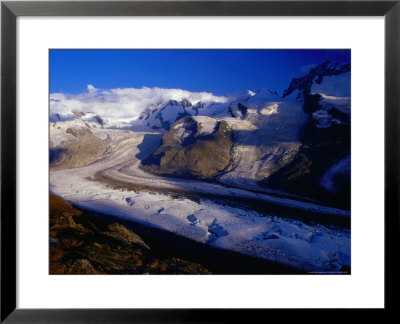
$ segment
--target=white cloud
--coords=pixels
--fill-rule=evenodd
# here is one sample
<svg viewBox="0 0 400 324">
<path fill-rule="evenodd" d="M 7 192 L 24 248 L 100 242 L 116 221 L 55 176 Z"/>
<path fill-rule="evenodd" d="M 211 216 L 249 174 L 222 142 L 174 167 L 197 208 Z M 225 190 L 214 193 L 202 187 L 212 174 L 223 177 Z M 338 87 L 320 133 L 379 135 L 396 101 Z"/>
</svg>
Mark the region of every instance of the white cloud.
<svg viewBox="0 0 400 324">
<path fill-rule="evenodd" d="M 93 85 L 89 84 L 88 86 L 87 84 L 87 91 L 89 92 L 93 92 L 97 91 L 97 87 L 96 89 Z"/>
<path fill-rule="evenodd" d="M 205 92 L 192 92 L 180 89 L 149 88 L 145 87 L 141 88 L 117 88 L 108 90 L 95 88 L 93 85 L 88 85 L 85 93 L 78 94 L 54 93 L 50 94 L 50 110 L 51 114 L 71 115 L 72 110 L 80 111 L 85 113 L 90 112 L 97 114 L 106 119 L 132 119 L 136 117 L 145 109 L 151 105 L 157 105 L 170 99 L 177 100 L 187 99 L 194 104 L 200 101 L 205 102 L 213 101 L 216 102 L 226 102 L 228 98 L 220 96 L 216 96 L 211 93 Z"/>
</svg>

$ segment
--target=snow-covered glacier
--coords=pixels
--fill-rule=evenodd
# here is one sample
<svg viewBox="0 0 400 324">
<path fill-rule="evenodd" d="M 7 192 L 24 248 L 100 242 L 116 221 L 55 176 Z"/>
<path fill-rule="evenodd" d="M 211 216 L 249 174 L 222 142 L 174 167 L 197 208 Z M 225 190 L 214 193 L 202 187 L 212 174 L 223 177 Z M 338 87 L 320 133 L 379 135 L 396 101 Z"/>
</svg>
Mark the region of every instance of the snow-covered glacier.
<svg viewBox="0 0 400 324">
<path fill-rule="evenodd" d="M 50 143 L 51 157 L 50 188 L 51 192 L 82 208 L 119 217 L 175 233 L 213 247 L 231 250 L 285 264 L 312 273 L 349 273 L 351 256 L 350 211 L 331 204 L 329 198 L 341 194 L 336 178 L 343 174 L 341 186 L 346 186 L 349 177 L 350 161 L 347 143 L 335 138 L 335 127 L 350 127 L 350 66 L 331 63 L 325 63 L 311 69 L 305 77 L 294 79 L 282 97 L 276 91 L 266 88 L 220 97 L 207 93 L 194 93 L 178 89 L 123 89 L 101 90 L 90 86 L 86 93 L 78 95 L 52 94 L 50 104 Z M 208 177 L 184 177 L 174 174 L 175 170 L 165 168 L 167 173 L 162 175 L 149 172 L 143 165 L 157 149 L 161 160 L 153 162 L 168 165 L 183 165 L 190 171 L 192 167 L 201 171 L 203 159 L 188 161 L 183 157 L 187 154 L 196 158 L 203 150 L 211 156 L 206 163 L 212 163 L 212 156 L 219 150 L 228 150 L 227 166 Z M 313 196 L 311 190 L 304 194 L 290 190 L 290 186 L 268 186 L 268 179 L 272 176 L 287 182 L 308 179 L 315 181 L 311 185 L 325 194 Z M 318 161 L 312 148 L 326 143 L 333 147 L 331 161 Z M 221 121 L 226 125 L 231 141 L 217 141 L 215 135 Z M 321 143 L 307 141 L 311 130 L 321 135 Z M 223 148 L 217 145 L 231 145 Z"/>
</svg>

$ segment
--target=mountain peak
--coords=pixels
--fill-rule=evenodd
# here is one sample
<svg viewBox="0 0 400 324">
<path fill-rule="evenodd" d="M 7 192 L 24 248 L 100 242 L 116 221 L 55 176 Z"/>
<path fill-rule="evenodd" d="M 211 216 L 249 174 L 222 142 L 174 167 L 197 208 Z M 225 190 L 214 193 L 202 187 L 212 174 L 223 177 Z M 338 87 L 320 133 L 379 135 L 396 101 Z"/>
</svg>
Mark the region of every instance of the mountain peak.
<svg viewBox="0 0 400 324">
<path fill-rule="evenodd" d="M 297 99 L 306 97 L 310 93 L 312 84 L 314 83 L 320 84 L 324 77 L 343 74 L 349 71 L 351 67 L 350 63 L 341 63 L 326 61 L 310 69 L 307 75 L 299 78 L 293 78 L 288 88 L 283 92 L 283 98 L 284 98 L 290 95 L 296 90 L 300 92 L 296 98 Z"/>
</svg>

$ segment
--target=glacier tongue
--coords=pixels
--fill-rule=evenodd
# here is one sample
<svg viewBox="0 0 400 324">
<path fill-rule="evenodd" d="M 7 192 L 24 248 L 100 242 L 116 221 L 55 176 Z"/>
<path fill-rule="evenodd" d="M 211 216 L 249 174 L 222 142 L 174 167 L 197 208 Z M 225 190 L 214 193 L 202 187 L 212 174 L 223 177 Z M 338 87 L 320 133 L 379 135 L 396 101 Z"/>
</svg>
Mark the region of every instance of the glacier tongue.
<svg viewBox="0 0 400 324">
<path fill-rule="evenodd" d="M 118 130 L 105 130 L 113 142 L 113 150 L 103 160 L 85 167 L 63 170 L 50 173 L 50 191 L 81 207 L 102 213 L 106 213 L 166 230 L 217 247 L 231 250 L 291 265 L 306 271 L 330 271 L 337 272 L 341 267 L 350 265 L 350 231 L 342 228 L 331 228 L 318 224 L 309 224 L 305 222 L 279 217 L 273 214 L 265 214 L 239 206 L 232 206 L 204 198 L 198 200 L 185 197 L 177 198 L 169 194 L 183 190 L 194 192 L 201 189 L 206 193 L 218 193 L 231 196 L 233 201 L 242 195 L 259 197 L 263 195 L 232 188 L 224 188 L 216 184 L 158 177 L 144 172 L 139 168 L 140 160 L 135 157 L 139 153 L 138 149 L 147 133 L 126 132 Z M 120 189 L 125 184 L 126 188 Z M 282 199 L 282 204 L 287 203 Z"/>
</svg>

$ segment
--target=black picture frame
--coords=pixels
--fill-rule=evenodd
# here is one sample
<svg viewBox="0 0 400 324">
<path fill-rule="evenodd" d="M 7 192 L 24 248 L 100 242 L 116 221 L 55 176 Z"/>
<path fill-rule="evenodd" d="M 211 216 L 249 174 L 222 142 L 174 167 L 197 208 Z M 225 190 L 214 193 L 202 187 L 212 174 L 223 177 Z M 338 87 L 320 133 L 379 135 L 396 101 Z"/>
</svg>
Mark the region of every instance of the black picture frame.
<svg viewBox="0 0 400 324">
<path fill-rule="evenodd" d="M 12 323 L 71 323 L 190 322 L 235 322 L 266 315 L 266 310 L 216 309 L 218 310 L 159 309 L 16 309 L 16 302 L 16 162 L 16 136 L 17 132 L 16 117 L 16 19 L 20 16 L 384 16 L 385 20 L 385 310 L 396 310 L 396 296 L 399 279 L 393 259 L 398 259 L 400 195 L 399 188 L 400 175 L 399 170 L 400 147 L 399 142 L 400 112 L 400 0 L 393 1 L 121 1 L 89 1 L 2 1 L 1 6 L 1 322 Z"/>
</svg>

